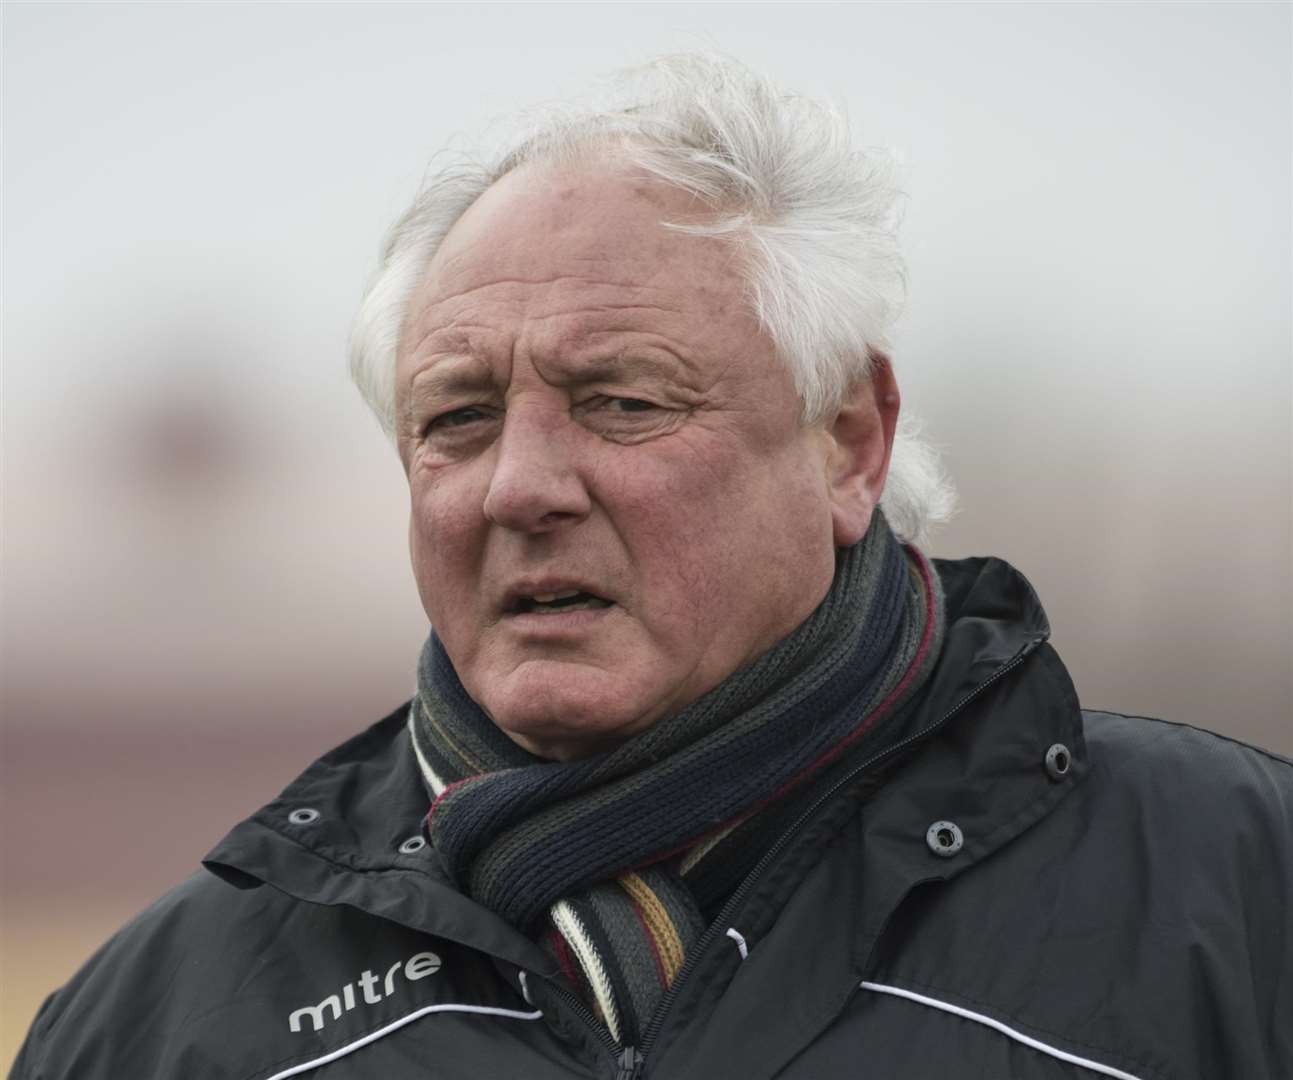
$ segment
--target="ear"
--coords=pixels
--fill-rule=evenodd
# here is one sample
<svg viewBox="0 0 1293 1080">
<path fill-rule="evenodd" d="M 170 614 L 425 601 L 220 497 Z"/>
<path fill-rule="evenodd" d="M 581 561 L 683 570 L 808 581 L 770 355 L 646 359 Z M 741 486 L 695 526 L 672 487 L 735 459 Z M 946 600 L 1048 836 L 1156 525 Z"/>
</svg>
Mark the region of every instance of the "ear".
<svg viewBox="0 0 1293 1080">
<path fill-rule="evenodd" d="M 829 440 L 828 481 L 835 545 L 843 548 L 855 544 L 865 535 L 886 480 L 900 405 L 900 396 L 888 356 L 872 350 L 872 375 L 850 389 L 840 410 L 825 428 Z"/>
</svg>

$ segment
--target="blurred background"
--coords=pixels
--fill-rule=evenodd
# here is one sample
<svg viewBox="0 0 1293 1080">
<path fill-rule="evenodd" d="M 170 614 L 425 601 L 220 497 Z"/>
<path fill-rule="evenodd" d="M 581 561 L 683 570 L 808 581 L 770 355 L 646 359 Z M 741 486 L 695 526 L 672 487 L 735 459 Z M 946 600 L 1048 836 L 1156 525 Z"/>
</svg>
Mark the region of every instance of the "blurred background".
<svg viewBox="0 0 1293 1080">
<path fill-rule="evenodd" d="M 449 5 L 4 4 L 3 11 L 3 427 L 0 1066 L 6 1068 L 38 1004 L 123 920 L 191 871 L 228 828 L 272 797 L 317 755 L 407 699 L 426 626 L 407 564 L 405 491 L 399 464 L 344 374 L 347 328 L 385 227 L 411 197 L 433 150 L 521 106 L 583 89 L 594 76 L 660 52 L 711 45 L 770 71 L 795 89 L 846 103 L 862 144 L 899 147 L 908 165 L 911 303 L 897 335 L 896 365 L 905 405 L 922 415 L 962 492 L 963 512 L 931 545 L 935 555 L 996 554 L 1012 560 L 1036 585 L 1085 705 L 1178 719 L 1293 753 L 1291 186 L 1293 182 L 1293 10 L 1287 4 Z"/>
</svg>

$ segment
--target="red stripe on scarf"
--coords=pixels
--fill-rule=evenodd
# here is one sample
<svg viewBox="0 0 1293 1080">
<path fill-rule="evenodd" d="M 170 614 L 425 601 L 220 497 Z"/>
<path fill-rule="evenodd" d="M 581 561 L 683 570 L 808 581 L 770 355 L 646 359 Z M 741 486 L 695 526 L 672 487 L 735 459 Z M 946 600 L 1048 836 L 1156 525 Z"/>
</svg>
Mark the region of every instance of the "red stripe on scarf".
<svg viewBox="0 0 1293 1080">
<path fill-rule="evenodd" d="M 426 817 L 428 829 L 430 828 L 432 817 L 444 798 L 457 789 L 471 782 L 490 774 L 479 774 L 472 776 L 466 777 L 458 781 L 448 784 L 438 796 L 436 796 Z"/>
</svg>

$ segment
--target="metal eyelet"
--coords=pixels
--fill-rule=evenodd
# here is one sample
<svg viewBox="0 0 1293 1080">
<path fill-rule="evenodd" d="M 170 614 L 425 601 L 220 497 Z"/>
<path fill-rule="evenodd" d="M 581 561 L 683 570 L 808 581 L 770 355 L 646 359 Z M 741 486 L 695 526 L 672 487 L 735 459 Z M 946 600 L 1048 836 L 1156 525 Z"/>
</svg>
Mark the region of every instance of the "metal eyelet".
<svg viewBox="0 0 1293 1080">
<path fill-rule="evenodd" d="M 1063 743 L 1056 743 L 1049 748 L 1045 757 L 1045 769 L 1052 780 L 1061 780 L 1070 770 L 1072 763 L 1072 756 L 1068 748 Z"/>
<path fill-rule="evenodd" d="M 963 846 L 964 838 L 961 829 L 954 822 L 943 820 L 935 822 L 929 826 L 926 835 L 926 841 L 929 848 L 934 854 L 943 857 L 950 857 L 958 853 Z"/>
<path fill-rule="evenodd" d="M 412 855 L 417 853 L 422 850 L 427 846 L 427 842 L 423 836 L 419 835 L 414 835 L 404 840 L 399 846 L 398 851 L 404 855 Z"/>
<path fill-rule="evenodd" d="M 318 820 L 321 815 L 315 808 L 303 807 L 292 810 L 288 816 L 289 822 L 295 825 L 306 825 L 311 824 Z"/>
</svg>

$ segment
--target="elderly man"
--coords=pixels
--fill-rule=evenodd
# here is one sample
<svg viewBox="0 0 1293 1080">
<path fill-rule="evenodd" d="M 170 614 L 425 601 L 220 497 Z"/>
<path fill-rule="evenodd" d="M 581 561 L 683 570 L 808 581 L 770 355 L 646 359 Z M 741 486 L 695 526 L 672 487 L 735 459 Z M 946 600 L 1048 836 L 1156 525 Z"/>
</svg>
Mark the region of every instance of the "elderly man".
<svg viewBox="0 0 1293 1080">
<path fill-rule="evenodd" d="M 14 1075 L 36 1078 L 448 1078 L 981 1077 L 1274 1080 L 1293 1071 L 1293 928 L 1289 923 L 1293 769 L 1277 757 L 1181 726 L 1081 711 L 1035 593 L 1019 573 L 995 558 L 930 562 L 912 542 L 949 501 L 930 456 L 898 429 L 899 396 L 884 337 L 901 293 L 889 179 L 876 162 L 851 150 L 835 116 L 725 62 L 679 57 L 651 68 L 652 91 L 634 107 L 554 121 L 493 167 L 441 173 L 395 227 L 355 330 L 354 373 L 396 444 L 410 486 L 412 567 L 433 631 L 420 657 L 415 698 L 326 757 L 217 846 L 198 873 L 124 929 L 40 1013 Z"/>
</svg>

